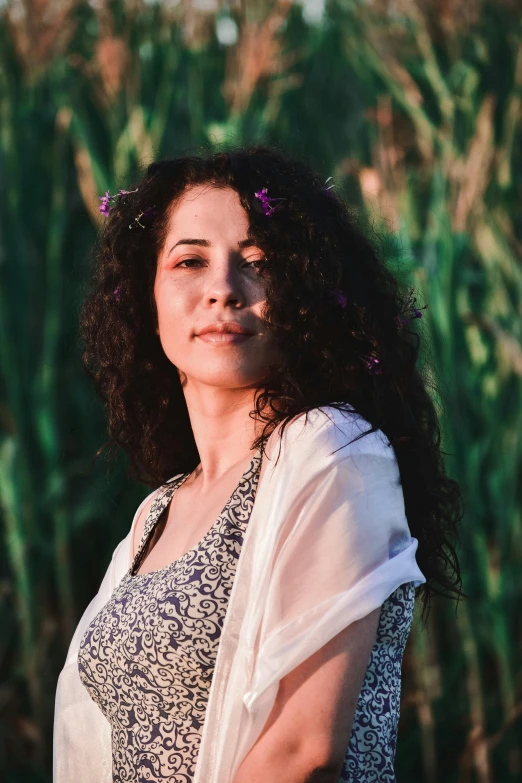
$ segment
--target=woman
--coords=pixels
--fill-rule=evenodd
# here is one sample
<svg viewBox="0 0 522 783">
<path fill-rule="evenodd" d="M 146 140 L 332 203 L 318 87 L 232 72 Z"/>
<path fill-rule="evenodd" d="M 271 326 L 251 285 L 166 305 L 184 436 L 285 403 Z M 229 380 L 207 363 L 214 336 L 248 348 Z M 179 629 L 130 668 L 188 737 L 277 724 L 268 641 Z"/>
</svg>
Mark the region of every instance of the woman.
<svg viewBox="0 0 522 783">
<path fill-rule="evenodd" d="M 453 543 L 461 513 L 459 487 L 445 475 L 435 411 L 417 367 L 418 337 L 410 321 L 420 315 L 352 219 L 346 206 L 310 168 L 270 147 L 257 146 L 154 163 L 134 189 L 101 199 L 107 222 L 96 253 L 93 285 L 82 314 L 86 366 L 107 406 L 111 436 L 129 454 L 132 476 L 155 488 L 137 510 L 128 535 L 117 547 L 102 585 L 79 623 L 57 688 L 54 783 L 147 780 L 195 783 L 393 781 L 402 655 L 411 625 L 416 592 L 427 610 L 432 592 L 459 593 L 460 575 Z"/>
</svg>

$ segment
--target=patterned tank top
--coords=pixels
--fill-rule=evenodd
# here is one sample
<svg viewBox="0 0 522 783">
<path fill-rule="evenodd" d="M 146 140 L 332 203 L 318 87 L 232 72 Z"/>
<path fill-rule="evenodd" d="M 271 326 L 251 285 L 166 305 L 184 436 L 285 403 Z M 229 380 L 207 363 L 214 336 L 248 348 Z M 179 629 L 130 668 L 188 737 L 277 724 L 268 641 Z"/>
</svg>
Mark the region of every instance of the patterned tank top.
<svg viewBox="0 0 522 783">
<path fill-rule="evenodd" d="M 190 474 L 172 479 L 161 488 L 151 507 L 134 561 L 106 604 L 90 623 L 79 646 L 78 665 L 80 679 L 110 724 L 112 741 L 112 770 L 114 783 L 139 783 L 144 780 L 167 783 L 192 783 L 220 638 L 244 536 L 255 498 L 262 456 L 258 450 L 215 523 L 194 548 L 164 568 L 145 574 L 136 574 L 158 522 L 163 518 L 174 493 Z M 393 768 L 400 699 L 401 659 L 412 621 L 414 598 L 413 582 L 399 587 L 383 605 L 376 639 L 361 690 L 339 782 L 363 783 L 392 783 L 395 779 Z"/>
</svg>

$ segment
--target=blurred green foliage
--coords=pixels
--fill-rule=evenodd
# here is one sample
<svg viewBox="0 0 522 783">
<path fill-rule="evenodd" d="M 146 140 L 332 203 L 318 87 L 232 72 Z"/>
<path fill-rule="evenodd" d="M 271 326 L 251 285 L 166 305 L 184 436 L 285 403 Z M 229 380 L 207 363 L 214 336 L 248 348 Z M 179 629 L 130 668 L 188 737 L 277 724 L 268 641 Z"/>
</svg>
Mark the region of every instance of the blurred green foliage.
<svg viewBox="0 0 522 783">
<path fill-rule="evenodd" d="M 74 627 L 98 587 L 115 545 L 125 536 L 137 505 L 149 490 L 128 480 L 123 454 L 108 471 L 92 458 L 106 437 L 103 413 L 81 368 L 77 323 L 89 251 L 101 221 L 98 194 L 127 187 L 141 164 L 215 142 L 268 141 L 308 160 L 326 177 L 332 176 L 383 247 L 393 269 L 414 284 L 426 302 L 424 357 L 438 390 L 448 470 L 461 484 L 466 504 L 460 555 L 467 601 L 434 601 L 427 630 L 416 621 L 406 649 L 396 771 L 400 783 L 509 783 L 522 780 L 522 625 L 520 619 L 522 549 L 521 476 L 522 446 L 522 133 L 522 15 L 519 0 L 299 0 L 178 2 L 25 2 L 9 0 L 0 6 L 0 509 L 3 558 L 0 567 L 0 770 L 6 783 L 50 781 L 54 689 Z"/>
</svg>

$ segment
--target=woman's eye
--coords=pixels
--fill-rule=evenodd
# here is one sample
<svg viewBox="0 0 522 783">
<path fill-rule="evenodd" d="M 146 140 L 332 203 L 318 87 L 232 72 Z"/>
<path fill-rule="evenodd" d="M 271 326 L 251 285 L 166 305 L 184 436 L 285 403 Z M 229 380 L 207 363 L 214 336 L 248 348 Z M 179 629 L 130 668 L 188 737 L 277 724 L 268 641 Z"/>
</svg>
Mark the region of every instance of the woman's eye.
<svg viewBox="0 0 522 783">
<path fill-rule="evenodd" d="M 257 267 L 259 270 L 265 263 L 265 259 L 257 259 L 251 262 L 247 262 L 246 266 Z M 200 263 L 202 259 L 196 258 L 189 258 L 181 261 L 175 266 L 180 266 L 183 264 L 194 262 Z"/>
<path fill-rule="evenodd" d="M 253 267 L 257 266 L 258 269 L 261 269 L 264 265 L 266 263 L 265 259 L 256 259 L 248 264 L 249 266 L 253 266 Z"/>
<path fill-rule="evenodd" d="M 188 262 L 192 262 L 194 261 L 199 262 L 202 260 L 198 258 L 187 258 L 189 259 L 185 259 L 178 263 L 176 266 L 180 266 Z"/>
</svg>

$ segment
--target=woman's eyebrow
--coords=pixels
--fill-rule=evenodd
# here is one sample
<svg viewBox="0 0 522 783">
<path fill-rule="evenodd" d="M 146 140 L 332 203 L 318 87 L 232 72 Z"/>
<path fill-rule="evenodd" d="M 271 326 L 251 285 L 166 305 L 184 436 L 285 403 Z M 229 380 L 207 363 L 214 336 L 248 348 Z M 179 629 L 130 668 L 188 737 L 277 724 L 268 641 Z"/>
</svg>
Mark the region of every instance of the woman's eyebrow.
<svg viewBox="0 0 522 783">
<path fill-rule="evenodd" d="M 210 247 L 212 243 L 208 240 L 204 239 L 190 238 L 184 238 L 176 242 L 169 251 L 167 255 L 170 255 L 173 249 L 179 245 L 196 245 L 206 247 Z M 245 239 L 238 242 L 239 249 L 243 249 L 247 247 L 254 247 L 255 243 L 249 239 Z"/>
</svg>

